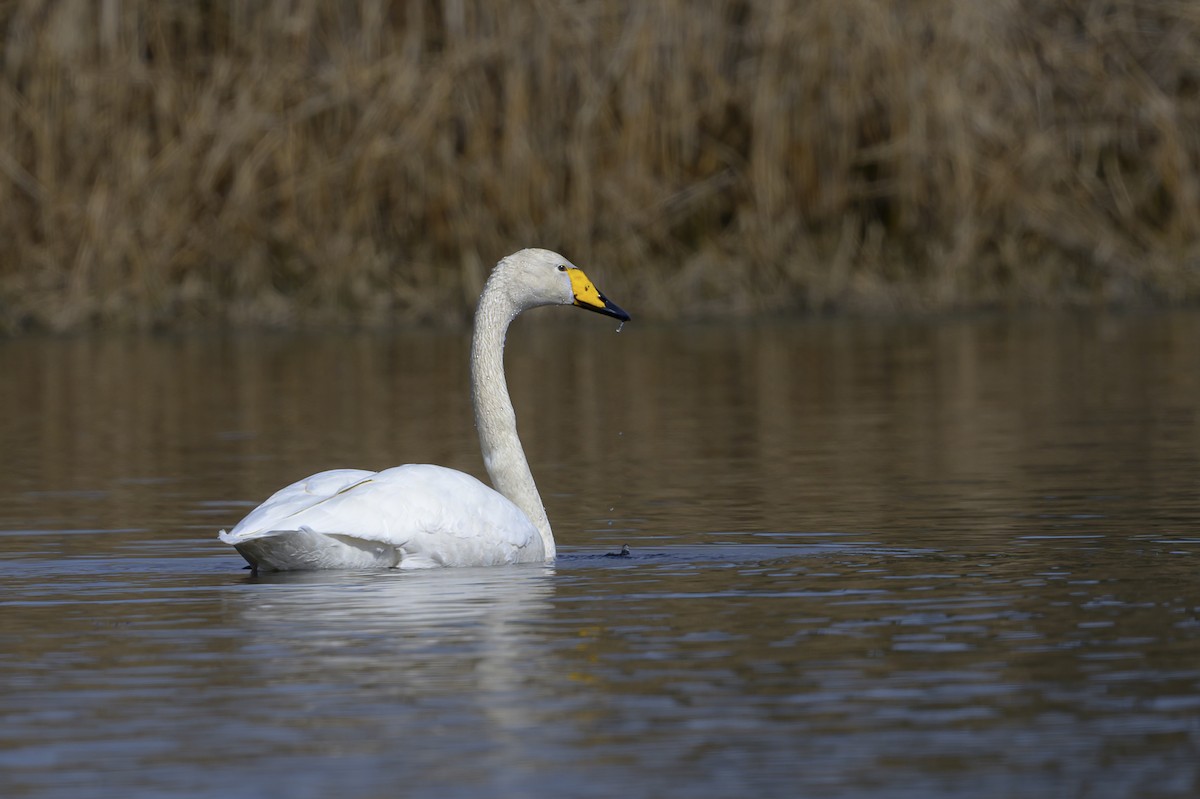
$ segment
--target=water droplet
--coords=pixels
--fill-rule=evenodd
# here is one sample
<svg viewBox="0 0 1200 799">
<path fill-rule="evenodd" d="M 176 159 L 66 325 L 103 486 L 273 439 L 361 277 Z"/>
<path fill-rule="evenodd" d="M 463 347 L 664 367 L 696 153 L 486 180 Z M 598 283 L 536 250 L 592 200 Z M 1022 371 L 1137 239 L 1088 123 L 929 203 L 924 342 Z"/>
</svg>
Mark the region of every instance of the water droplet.
<svg viewBox="0 0 1200 799">
<path fill-rule="evenodd" d="M 616 333 L 620 333 L 622 330 L 625 323 L 623 320 L 622 322 L 620 322 L 616 330 Z"/>
</svg>

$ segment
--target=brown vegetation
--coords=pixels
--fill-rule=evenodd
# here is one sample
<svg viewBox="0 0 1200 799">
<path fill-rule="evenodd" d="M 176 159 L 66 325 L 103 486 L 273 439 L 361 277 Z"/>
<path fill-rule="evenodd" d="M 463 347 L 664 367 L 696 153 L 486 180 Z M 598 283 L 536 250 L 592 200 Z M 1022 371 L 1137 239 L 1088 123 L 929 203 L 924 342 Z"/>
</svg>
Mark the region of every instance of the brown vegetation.
<svg viewBox="0 0 1200 799">
<path fill-rule="evenodd" d="M 9 0 L 0 10 L 0 329 L 241 324 L 287 325 L 464 319 L 491 261 L 523 245 L 554 247 L 595 270 L 601 285 L 641 317 L 845 308 L 937 309 L 997 305 L 1196 301 L 1200 289 L 1200 4 L 1170 0 L 916 0 L 728 0 L 724 2 L 518 2 L 514 0 L 305 2 L 110 0 Z"/>
</svg>

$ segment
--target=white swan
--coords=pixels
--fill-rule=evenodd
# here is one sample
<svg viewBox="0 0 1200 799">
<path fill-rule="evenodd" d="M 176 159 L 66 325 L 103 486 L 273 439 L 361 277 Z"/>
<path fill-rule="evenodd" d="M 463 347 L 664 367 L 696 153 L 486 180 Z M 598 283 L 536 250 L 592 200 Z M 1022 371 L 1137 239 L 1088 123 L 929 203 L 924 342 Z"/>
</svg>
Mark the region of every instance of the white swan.
<svg viewBox="0 0 1200 799">
<path fill-rule="evenodd" d="M 542 305 L 574 305 L 628 322 L 629 315 L 605 298 L 580 269 L 555 252 L 528 248 L 502 259 L 492 271 L 477 305 L 471 355 L 471 379 L 475 419 L 485 464 L 495 491 L 466 473 L 428 464 L 410 464 L 375 472 L 345 468 L 322 472 L 283 488 L 251 512 L 229 532 L 220 531 L 219 540 L 234 546 L 254 570 L 352 569 L 390 567 L 474 566 L 553 561 L 556 551 L 552 531 L 517 434 L 516 421 L 503 370 L 503 348 L 507 327 L 521 312 Z"/>
</svg>

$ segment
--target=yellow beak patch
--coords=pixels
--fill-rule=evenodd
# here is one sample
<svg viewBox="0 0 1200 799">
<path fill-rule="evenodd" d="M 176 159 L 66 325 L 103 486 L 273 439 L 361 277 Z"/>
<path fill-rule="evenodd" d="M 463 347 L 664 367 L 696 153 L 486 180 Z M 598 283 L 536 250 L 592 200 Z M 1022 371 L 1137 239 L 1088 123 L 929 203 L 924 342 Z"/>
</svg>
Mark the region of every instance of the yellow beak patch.
<svg viewBox="0 0 1200 799">
<path fill-rule="evenodd" d="M 605 308 L 605 301 L 592 282 L 580 268 L 572 268 L 567 271 L 570 278 L 575 304 L 595 308 Z"/>
<path fill-rule="evenodd" d="M 624 321 L 629 321 L 631 316 L 610 301 L 602 294 L 598 290 L 582 270 L 576 266 L 567 270 L 571 282 L 574 305 L 592 311 Z"/>
</svg>

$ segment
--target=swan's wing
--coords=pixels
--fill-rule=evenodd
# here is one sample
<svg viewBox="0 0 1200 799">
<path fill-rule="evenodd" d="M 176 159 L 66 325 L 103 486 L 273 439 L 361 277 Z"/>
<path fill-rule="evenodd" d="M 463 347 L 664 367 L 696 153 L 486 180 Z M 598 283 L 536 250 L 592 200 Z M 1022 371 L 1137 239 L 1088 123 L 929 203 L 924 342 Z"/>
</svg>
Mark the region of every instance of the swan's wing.
<svg viewBox="0 0 1200 799">
<path fill-rule="evenodd" d="M 228 533 L 222 533 L 221 538 L 229 543 L 235 542 L 227 539 L 246 540 L 278 530 L 294 530 L 301 529 L 289 520 L 309 509 L 328 501 L 340 493 L 377 474 L 373 471 L 354 469 L 339 469 L 321 472 L 300 480 L 277 491 L 245 517 Z"/>
<path fill-rule="evenodd" d="M 279 491 L 220 539 L 233 545 L 293 531 L 332 537 L 359 547 L 362 543 L 381 544 L 398 551 L 402 565 L 483 565 L 542 559 L 542 541 L 534 526 L 514 504 L 470 475 L 440 466 L 413 464 L 374 473 L 355 469 L 321 473 Z"/>
</svg>

